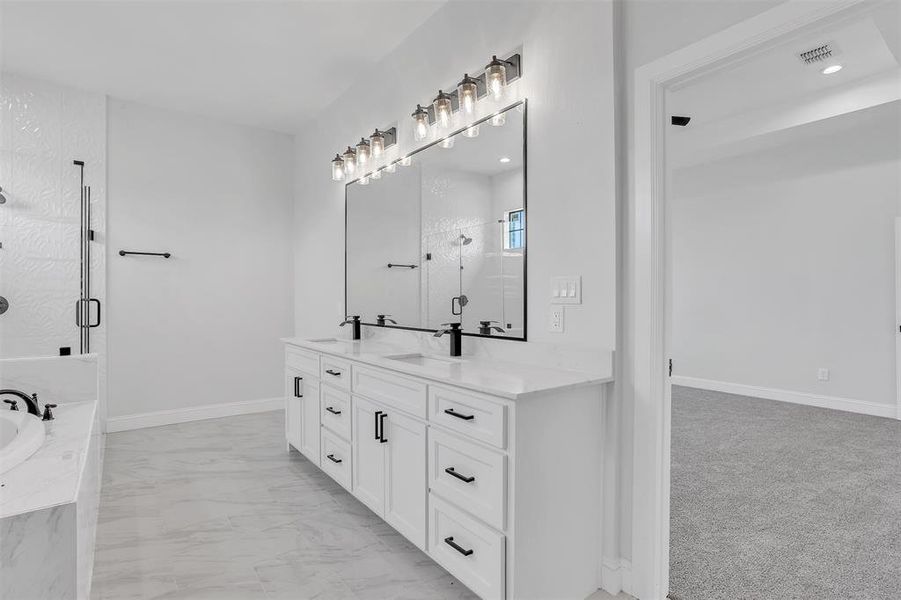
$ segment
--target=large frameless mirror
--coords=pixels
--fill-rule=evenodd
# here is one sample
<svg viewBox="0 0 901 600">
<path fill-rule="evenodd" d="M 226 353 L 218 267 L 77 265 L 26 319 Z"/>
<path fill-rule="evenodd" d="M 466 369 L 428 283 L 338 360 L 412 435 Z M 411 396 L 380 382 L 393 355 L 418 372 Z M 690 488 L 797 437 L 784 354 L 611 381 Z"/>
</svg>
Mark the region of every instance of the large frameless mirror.
<svg viewBox="0 0 901 600">
<path fill-rule="evenodd" d="M 523 101 L 412 154 L 407 167 L 398 162 L 392 172 L 382 169 L 379 177 L 353 181 L 346 185 L 346 314 L 361 316 L 364 324 L 434 331 L 446 323 L 460 322 L 465 334 L 526 340 L 526 152 L 525 143 L 526 107 Z"/>
</svg>

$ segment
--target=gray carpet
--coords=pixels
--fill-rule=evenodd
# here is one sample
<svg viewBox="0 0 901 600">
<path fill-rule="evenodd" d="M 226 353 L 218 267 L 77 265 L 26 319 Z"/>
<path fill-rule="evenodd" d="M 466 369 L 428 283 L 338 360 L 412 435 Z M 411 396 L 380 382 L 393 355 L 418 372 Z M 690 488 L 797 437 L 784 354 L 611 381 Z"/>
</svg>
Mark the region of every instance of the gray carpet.
<svg viewBox="0 0 901 600">
<path fill-rule="evenodd" d="M 673 387 L 670 595 L 679 600 L 859 599 L 886 600 L 901 598 L 901 425 L 899 421 L 700 390 Z"/>
</svg>

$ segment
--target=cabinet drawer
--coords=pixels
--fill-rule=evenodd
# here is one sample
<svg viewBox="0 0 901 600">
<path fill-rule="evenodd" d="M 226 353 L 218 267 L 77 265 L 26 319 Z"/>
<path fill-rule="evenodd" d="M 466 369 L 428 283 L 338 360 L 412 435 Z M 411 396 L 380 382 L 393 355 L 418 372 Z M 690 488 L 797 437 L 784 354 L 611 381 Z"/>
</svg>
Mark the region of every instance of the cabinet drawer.
<svg viewBox="0 0 901 600">
<path fill-rule="evenodd" d="M 427 410 L 426 383 L 383 370 L 355 365 L 353 369 L 353 389 L 355 393 L 407 412 L 415 416 L 425 419 Z"/>
<path fill-rule="evenodd" d="M 499 448 L 504 448 L 506 444 L 506 407 L 481 395 L 435 385 L 430 385 L 429 390 L 429 420 Z"/>
<path fill-rule="evenodd" d="M 453 506 L 430 493 L 429 500 L 429 555 L 483 599 L 503 599 L 505 592 L 505 539 L 503 535 L 482 524 Z"/>
<path fill-rule="evenodd" d="M 323 382 L 348 391 L 351 389 L 350 383 L 351 369 L 350 362 L 335 358 L 326 355 L 322 355 L 320 361 L 320 376 Z"/>
<path fill-rule="evenodd" d="M 319 363 L 319 354 L 303 349 L 292 346 L 286 346 L 285 357 L 286 366 L 302 371 L 307 374 L 314 377 L 318 377 L 320 372 Z"/>
<path fill-rule="evenodd" d="M 327 385 L 321 387 L 320 417 L 322 426 L 326 427 L 349 442 L 351 438 L 351 402 L 349 393 L 334 389 Z"/>
<path fill-rule="evenodd" d="M 343 440 L 324 427 L 321 431 L 321 468 L 330 476 L 347 489 L 351 489 L 352 457 L 350 444 Z"/>
<path fill-rule="evenodd" d="M 506 489 L 506 455 L 465 440 L 459 436 L 430 428 L 429 433 L 429 487 L 433 492 L 465 509 L 497 529 L 505 529 Z"/>
</svg>

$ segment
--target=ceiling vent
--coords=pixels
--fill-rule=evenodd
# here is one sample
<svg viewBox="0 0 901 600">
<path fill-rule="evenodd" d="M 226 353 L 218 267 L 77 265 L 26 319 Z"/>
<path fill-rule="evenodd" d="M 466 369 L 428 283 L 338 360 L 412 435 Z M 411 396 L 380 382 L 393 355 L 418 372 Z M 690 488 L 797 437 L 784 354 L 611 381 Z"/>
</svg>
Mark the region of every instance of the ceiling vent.
<svg viewBox="0 0 901 600">
<path fill-rule="evenodd" d="M 798 54 L 799 57 L 805 64 L 810 65 L 817 64 L 832 57 L 834 53 L 832 46 L 829 44 L 824 44 L 813 48 L 809 49 Z"/>
</svg>

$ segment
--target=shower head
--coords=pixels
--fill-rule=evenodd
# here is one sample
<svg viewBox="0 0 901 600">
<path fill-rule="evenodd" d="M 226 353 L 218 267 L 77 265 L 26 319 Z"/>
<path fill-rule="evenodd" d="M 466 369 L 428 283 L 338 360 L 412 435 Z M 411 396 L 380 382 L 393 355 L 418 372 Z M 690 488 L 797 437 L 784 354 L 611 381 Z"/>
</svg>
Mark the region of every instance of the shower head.
<svg viewBox="0 0 901 600">
<path fill-rule="evenodd" d="M 460 238 L 462 241 L 462 245 L 468 245 L 473 241 L 472 238 L 468 237 L 464 234 L 460 234 Z"/>
<path fill-rule="evenodd" d="M 0 187 L 0 205 L 5 204 L 6 202 L 6 198 L 2 193 L 2 187 Z"/>
</svg>

